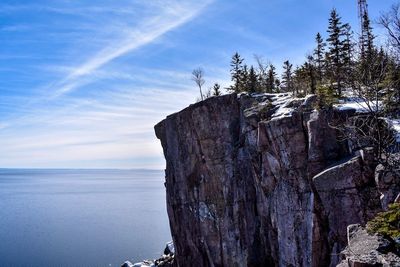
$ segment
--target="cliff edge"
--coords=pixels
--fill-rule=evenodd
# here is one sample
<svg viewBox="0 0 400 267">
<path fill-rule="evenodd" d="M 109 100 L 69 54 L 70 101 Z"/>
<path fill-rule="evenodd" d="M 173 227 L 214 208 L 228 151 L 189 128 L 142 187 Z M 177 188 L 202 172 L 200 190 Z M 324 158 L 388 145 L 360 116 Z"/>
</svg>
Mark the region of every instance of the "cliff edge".
<svg viewBox="0 0 400 267">
<path fill-rule="evenodd" d="M 339 141 L 336 131 L 328 125 L 329 118 L 335 115 L 333 111 L 314 110 L 315 96 L 309 96 L 303 99 L 293 98 L 288 94 L 277 94 L 241 95 L 231 94 L 207 99 L 170 116 L 155 126 L 156 135 L 161 141 L 166 161 L 166 171 L 167 209 L 175 247 L 176 265 L 181 266 L 334 266 L 340 262 L 340 252 L 347 246 L 347 226 L 351 224 L 364 224 L 381 210 L 380 195 L 374 179 L 375 163 L 369 149 L 349 153 L 346 142 Z"/>
</svg>

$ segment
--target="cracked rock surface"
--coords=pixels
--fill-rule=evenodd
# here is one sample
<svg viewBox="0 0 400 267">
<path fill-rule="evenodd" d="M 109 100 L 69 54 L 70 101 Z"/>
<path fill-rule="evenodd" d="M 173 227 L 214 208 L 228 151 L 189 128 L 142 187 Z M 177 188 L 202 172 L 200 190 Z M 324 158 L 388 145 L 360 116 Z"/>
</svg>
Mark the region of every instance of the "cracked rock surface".
<svg viewBox="0 0 400 267">
<path fill-rule="evenodd" d="M 369 151 L 362 151 L 350 156 L 345 143 L 339 142 L 335 131 L 327 123 L 332 111 L 317 111 L 312 107 L 316 97 L 310 96 L 304 99 L 294 99 L 287 94 L 277 94 L 241 95 L 231 94 L 207 99 L 170 116 L 155 126 L 156 135 L 161 141 L 166 161 L 167 210 L 176 251 L 175 260 L 178 266 L 241 266 L 334 266 L 338 265 L 340 251 L 347 245 L 346 228 L 348 224 L 364 223 L 381 210 L 379 194 L 374 181 L 374 164 L 368 155 Z"/>
</svg>

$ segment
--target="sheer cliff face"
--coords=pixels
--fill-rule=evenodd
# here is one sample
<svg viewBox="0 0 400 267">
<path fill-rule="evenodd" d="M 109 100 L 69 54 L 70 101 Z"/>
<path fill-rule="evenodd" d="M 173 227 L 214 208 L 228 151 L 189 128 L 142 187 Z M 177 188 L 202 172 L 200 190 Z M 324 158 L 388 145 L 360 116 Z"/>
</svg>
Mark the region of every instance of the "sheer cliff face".
<svg viewBox="0 0 400 267">
<path fill-rule="evenodd" d="M 167 164 L 166 173 L 167 206 L 172 234 L 175 243 L 178 266 L 240 266 L 332 266 L 339 261 L 337 254 L 346 244 L 346 226 L 351 223 L 363 223 L 379 209 L 379 197 L 375 187 L 373 173 L 367 151 L 344 161 L 347 156 L 345 147 L 338 142 L 335 133 L 327 124 L 326 113 L 314 111 L 311 107 L 314 98 L 292 100 L 285 95 L 239 96 L 232 94 L 205 100 L 168 117 L 155 127 L 157 137 L 161 140 Z M 343 162 L 326 169 L 339 160 Z"/>
</svg>

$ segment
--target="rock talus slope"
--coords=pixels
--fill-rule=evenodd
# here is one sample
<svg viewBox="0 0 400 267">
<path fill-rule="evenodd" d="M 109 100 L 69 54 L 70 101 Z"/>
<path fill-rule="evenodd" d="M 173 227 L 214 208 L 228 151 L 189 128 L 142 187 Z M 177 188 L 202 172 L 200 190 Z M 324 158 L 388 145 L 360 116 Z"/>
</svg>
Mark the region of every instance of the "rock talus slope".
<svg viewBox="0 0 400 267">
<path fill-rule="evenodd" d="M 270 95 L 266 94 L 253 96 L 232 94 L 207 99 L 170 116 L 155 126 L 156 134 L 161 141 L 166 159 L 166 175 L 167 207 L 171 230 L 176 250 L 176 265 L 181 266 L 278 266 L 335 266 L 339 261 L 339 252 L 347 245 L 346 228 L 348 224 L 364 223 L 380 209 L 379 194 L 374 182 L 373 164 L 366 150 L 350 156 L 344 143 L 339 142 L 335 132 L 327 123 L 330 112 L 313 110 L 312 105 L 316 98 L 294 99 L 286 94 Z"/>
</svg>

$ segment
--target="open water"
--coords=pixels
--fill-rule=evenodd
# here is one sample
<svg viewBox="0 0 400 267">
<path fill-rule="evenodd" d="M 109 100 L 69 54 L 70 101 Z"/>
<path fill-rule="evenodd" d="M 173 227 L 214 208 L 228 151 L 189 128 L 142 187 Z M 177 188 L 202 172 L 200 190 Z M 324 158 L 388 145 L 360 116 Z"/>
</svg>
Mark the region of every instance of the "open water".
<svg viewBox="0 0 400 267">
<path fill-rule="evenodd" d="M 0 267 L 23 266 L 41 267 L 52 266 L 118 266 L 126 260 L 137 261 L 156 258 L 162 254 L 165 243 L 171 239 L 165 204 L 164 171 L 134 170 L 60 170 L 0 169 Z"/>
</svg>

